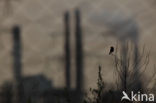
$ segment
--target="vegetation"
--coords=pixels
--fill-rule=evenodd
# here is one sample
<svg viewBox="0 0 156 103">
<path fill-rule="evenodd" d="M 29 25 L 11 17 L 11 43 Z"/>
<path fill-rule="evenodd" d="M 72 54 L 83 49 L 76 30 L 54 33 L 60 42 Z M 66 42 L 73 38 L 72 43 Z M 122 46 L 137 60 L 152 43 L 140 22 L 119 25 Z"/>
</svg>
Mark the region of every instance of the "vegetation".
<svg viewBox="0 0 156 103">
<path fill-rule="evenodd" d="M 117 52 L 113 55 L 114 59 L 114 65 L 116 81 L 115 89 L 111 89 L 107 91 L 105 89 L 106 84 L 104 82 L 102 78 L 101 67 L 99 66 L 98 78 L 97 83 L 97 87 L 96 89 L 92 89 L 91 87 L 90 91 L 86 97 L 84 101 L 84 103 L 120 103 L 121 101 L 121 97 L 123 96 L 122 91 L 126 91 L 129 95 L 130 91 L 138 92 L 138 91 L 142 93 L 148 93 L 147 88 L 150 83 L 153 82 L 155 76 L 156 74 L 155 69 L 154 67 L 154 72 L 151 73 L 152 75 L 150 79 L 151 79 L 151 81 L 147 81 L 147 83 L 143 82 L 145 76 L 143 75 L 147 73 L 146 72 L 149 62 L 149 56 L 150 52 L 145 51 L 145 46 L 141 51 L 143 52 L 139 52 L 137 47 L 136 47 L 132 49 L 132 47 L 131 45 L 127 43 L 128 44 L 123 45 L 120 51 L 122 51 L 118 54 Z M 115 51 L 118 51 L 118 46 L 115 47 L 117 47 Z M 154 88 L 153 90 L 155 90 Z M 90 95 L 91 93 L 91 97 Z M 127 103 L 127 101 L 125 102 Z"/>
<path fill-rule="evenodd" d="M 102 100 L 102 95 L 104 91 L 105 87 L 105 84 L 102 78 L 101 70 L 101 66 L 99 66 L 99 69 L 97 83 L 97 89 L 94 89 L 90 88 L 90 91 L 93 97 L 94 98 L 87 96 L 86 99 L 85 98 L 84 103 L 103 103 Z"/>
</svg>

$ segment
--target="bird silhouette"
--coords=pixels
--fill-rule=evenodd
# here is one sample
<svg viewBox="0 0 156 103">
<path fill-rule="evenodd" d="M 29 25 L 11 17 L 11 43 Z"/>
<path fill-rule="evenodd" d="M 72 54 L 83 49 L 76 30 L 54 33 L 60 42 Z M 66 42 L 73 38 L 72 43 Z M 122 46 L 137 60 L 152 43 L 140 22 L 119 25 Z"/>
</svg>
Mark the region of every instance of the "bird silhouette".
<svg viewBox="0 0 156 103">
<path fill-rule="evenodd" d="M 111 45 L 109 55 L 111 55 L 114 51 L 114 47 L 112 46 Z"/>
</svg>

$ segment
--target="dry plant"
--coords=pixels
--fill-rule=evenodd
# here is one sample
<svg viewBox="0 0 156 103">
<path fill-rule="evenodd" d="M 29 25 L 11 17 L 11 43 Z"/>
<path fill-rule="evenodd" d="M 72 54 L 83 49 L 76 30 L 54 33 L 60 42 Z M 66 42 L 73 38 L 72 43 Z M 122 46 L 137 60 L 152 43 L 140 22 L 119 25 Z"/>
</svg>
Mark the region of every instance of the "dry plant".
<svg viewBox="0 0 156 103">
<path fill-rule="evenodd" d="M 93 97 L 90 97 L 87 95 L 84 101 L 84 103 L 103 103 L 103 95 L 105 87 L 105 84 L 102 77 L 101 70 L 101 66 L 99 66 L 98 76 L 97 83 L 97 88 L 95 89 L 90 88 L 90 92 L 92 96 Z"/>
<path fill-rule="evenodd" d="M 84 101 L 84 103 L 125 103 L 132 103 L 129 101 L 123 101 L 121 102 L 122 92 L 123 91 L 124 91 L 129 94 L 132 91 L 137 93 L 138 92 L 143 93 L 147 93 L 147 87 L 152 81 L 156 74 L 156 71 L 152 72 L 150 72 L 152 76 L 151 79 L 151 81 L 146 81 L 147 83 L 144 82 L 145 75 L 147 70 L 150 59 L 149 57 L 150 53 L 150 52 L 145 49 L 145 45 L 141 50 L 137 45 L 132 45 L 132 43 L 128 42 L 124 43 L 126 44 L 121 44 L 119 47 L 118 44 L 117 44 L 115 52 L 113 55 L 113 60 L 115 71 L 116 84 L 116 88 L 107 90 L 105 89 L 105 85 L 103 80 L 102 77 L 101 71 L 101 67 L 99 66 L 98 78 L 97 83 L 97 87 L 96 89 L 92 89 L 91 87 L 89 94 L 88 93 Z M 92 95 L 90 96 L 88 98 L 88 95 Z"/>
<path fill-rule="evenodd" d="M 132 91 L 136 92 L 140 91 L 141 92 L 145 92 L 143 91 L 147 89 L 144 87 L 145 83 L 142 82 L 143 79 L 144 81 L 144 75 L 146 72 L 149 62 L 149 58 L 150 52 L 146 50 L 144 45 L 143 48 L 139 50 L 139 47 L 136 45 L 129 42 L 124 43 L 126 44 L 121 44 L 120 50 L 118 45 L 119 44 L 117 44 L 114 56 L 115 74 L 115 75 L 117 78 L 116 83 L 118 91 L 119 90 L 123 91 L 123 90 L 127 92 Z M 153 71 L 151 79 L 152 78 L 155 76 L 156 72 L 154 72 Z M 151 81 L 148 81 L 148 83 L 146 83 L 146 85 L 147 86 Z M 120 51 L 120 53 L 117 52 Z"/>
</svg>

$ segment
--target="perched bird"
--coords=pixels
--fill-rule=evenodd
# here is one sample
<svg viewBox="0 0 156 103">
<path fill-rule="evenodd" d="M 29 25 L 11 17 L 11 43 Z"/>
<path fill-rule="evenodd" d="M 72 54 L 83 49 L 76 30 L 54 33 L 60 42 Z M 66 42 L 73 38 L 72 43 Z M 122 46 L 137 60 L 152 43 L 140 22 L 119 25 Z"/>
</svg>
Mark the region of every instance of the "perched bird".
<svg viewBox="0 0 156 103">
<path fill-rule="evenodd" d="M 114 47 L 112 46 L 111 45 L 109 55 L 111 55 L 114 51 Z"/>
</svg>

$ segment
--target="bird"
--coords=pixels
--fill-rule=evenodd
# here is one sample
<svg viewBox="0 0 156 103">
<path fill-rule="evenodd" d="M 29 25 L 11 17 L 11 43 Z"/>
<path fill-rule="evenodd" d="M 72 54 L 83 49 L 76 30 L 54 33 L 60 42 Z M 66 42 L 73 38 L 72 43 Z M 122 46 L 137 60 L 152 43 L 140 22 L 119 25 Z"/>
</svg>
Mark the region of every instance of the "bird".
<svg viewBox="0 0 156 103">
<path fill-rule="evenodd" d="M 111 45 L 109 55 L 111 55 L 114 51 L 114 47 L 112 46 Z"/>
</svg>

